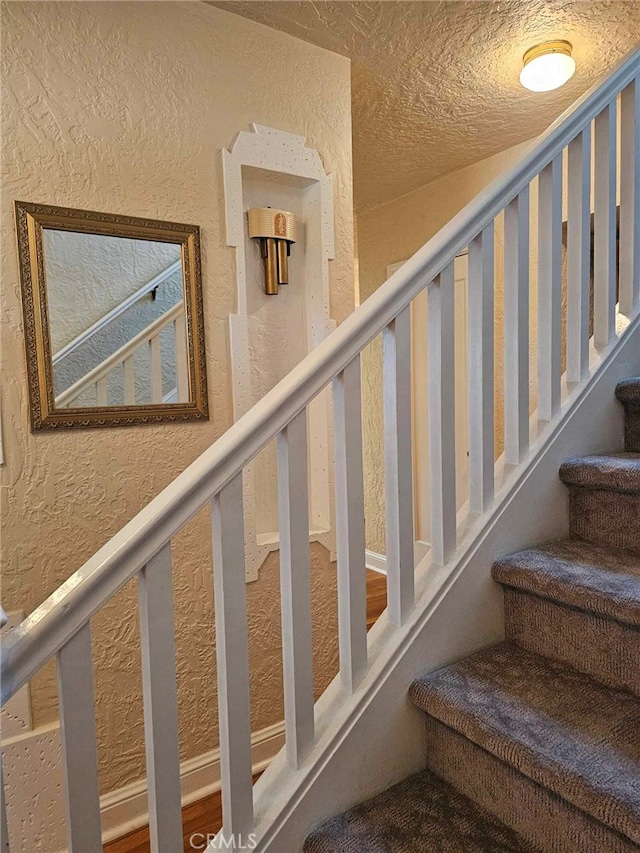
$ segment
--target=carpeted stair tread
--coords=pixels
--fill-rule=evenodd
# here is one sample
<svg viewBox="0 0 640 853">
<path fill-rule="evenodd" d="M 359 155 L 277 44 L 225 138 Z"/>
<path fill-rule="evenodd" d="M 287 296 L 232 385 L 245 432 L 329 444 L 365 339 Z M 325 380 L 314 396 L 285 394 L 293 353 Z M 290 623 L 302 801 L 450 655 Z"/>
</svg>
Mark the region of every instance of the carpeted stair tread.
<svg viewBox="0 0 640 853">
<path fill-rule="evenodd" d="M 561 464 L 559 472 L 560 478 L 566 485 L 598 490 L 607 490 L 633 494 L 640 493 L 640 453 L 624 452 L 596 455 L 570 459 Z"/>
<path fill-rule="evenodd" d="M 520 552 L 496 562 L 493 567 L 493 578 L 501 584 L 574 607 L 614 619 L 640 628 L 640 555 L 619 549 L 609 548 L 578 540 L 569 540 Z"/>
<path fill-rule="evenodd" d="M 615 391 L 615 395 L 618 400 L 624 404 L 634 407 L 640 407 L 640 377 L 632 377 L 620 381 L 616 387 Z"/>
<path fill-rule="evenodd" d="M 371 799 L 330 820 L 312 832 L 305 841 L 303 853 L 428 853 L 514 853 L 533 853 L 534 848 L 528 845 L 513 831 L 429 771 L 423 771 L 406 779 Z"/>
<path fill-rule="evenodd" d="M 629 693 L 608 688 L 567 666 L 531 653 L 506 642 L 413 681 L 409 696 L 419 708 L 591 816 L 630 839 L 640 845 L 640 700 Z"/>
</svg>

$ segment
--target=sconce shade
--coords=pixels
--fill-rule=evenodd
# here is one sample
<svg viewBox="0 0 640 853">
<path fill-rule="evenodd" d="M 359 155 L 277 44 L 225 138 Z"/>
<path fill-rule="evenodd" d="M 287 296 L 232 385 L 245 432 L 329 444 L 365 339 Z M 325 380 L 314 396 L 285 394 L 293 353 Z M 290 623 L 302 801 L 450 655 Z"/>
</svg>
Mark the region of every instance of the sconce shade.
<svg viewBox="0 0 640 853">
<path fill-rule="evenodd" d="M 294 214 L 285 210 L 268 208 L 253 208 L 248 211 L 248 232 L 250 238 L 259 240 L 261 256 L 264 264 L 265 280 L 265 294 L 270 295 L 278 295 L 279 285 L 287 285 L 289 281 L 289 258 L 291 247 L 296 238 L 296 220 Z"/>
<path fill-rule="evenodd" d="M 272 238 L 293 243 L 296 239 L 296 220 L 294 214 L 284 210 L 272 208 L 253 208 L 248 211 L 249 238 Z"/>
</svg>

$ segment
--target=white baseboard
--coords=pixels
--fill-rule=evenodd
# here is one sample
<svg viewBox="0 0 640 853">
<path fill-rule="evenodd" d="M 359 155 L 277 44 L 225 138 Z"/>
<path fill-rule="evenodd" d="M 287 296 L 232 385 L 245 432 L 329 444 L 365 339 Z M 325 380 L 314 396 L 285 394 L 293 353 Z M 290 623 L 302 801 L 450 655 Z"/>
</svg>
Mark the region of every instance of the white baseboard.
<svg viewBox="0 0 640 853">
<path fill-rule="evenodd" d="M 365 553 L 365 564 L 367 569 L 385 575 L 387 574 L 387 559 L 386 555 L 380 554 L 366 548 Z M 428 551 L 430 547 L 429 543 L 424 541 L 416 540 L 414 544 L 415 562 L 417 566 Z"/>
<path fill-rule="evenodd" d="M 147 824 L 149 819 L 148 814 L 147 786 L 146 779 L 141 779 L 101 797 L 101 809 L 103 836 L 103 842 L 107 843 Z M 220 749 L 216 749 L 181 763 L 181 790 L 183 807 L 220 790 Z M 264 770 L 284 744 L 284 722 L 280 722 L 252 734 L 252 767 L 254 773 Z"/>
<path fill-rule="evenodd" d="M 387 558 L 386 556 L 367 549 L 365 552 L 365 562 L 366 568 L 381 574 L 386 575 L 387 573 Z"/>
</svg>

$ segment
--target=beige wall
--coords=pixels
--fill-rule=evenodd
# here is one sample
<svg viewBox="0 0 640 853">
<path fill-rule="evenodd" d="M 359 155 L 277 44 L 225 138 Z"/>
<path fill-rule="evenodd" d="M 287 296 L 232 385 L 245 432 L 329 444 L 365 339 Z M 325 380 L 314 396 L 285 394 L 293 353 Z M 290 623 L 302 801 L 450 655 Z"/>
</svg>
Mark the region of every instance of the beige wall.
<svg viewBox="0 0 640 853">
<path fill-rule="evenodd" d="M 509 149 L 416 190 L 404 196 L 360 214 L 357 220 L 360 301 L 365 301 L 387 278 L 387 265 L 408 259 L 484 187 L 504 170 L 515 163 L 531 143 L 527 142 Z M 381 381 L 381 343 L 379 337 L 369 347 L 363 357 L 363 416 L 365 471 L 365 502 L 368 549 L 385 554 L 385 535 L 384 472 L 382 460 Z M 497 431 L 496 450 L 502 452 L 502 390 L 501 383 L 503 356 L 502 299 L 502 275 L 503 257 L 501 220 L 496 225 L 496 291 L 495 306 L 496 328 L 496 419 Z M 532 328 L 532 345 L 535 340 L 535 329 Z"/>
<path fill-rule="evenodd" d="M 31 611 L 232 423 L 227 316 L 234 311 L 233 255 L 224 240 L 223 197 L 219 152 L 253 121 L 306 136 L 308 144 L 318 149 L 335 180 L 336 259 L 330 264 L 332 316 L 341 321 L 353 308 L 350 72 L 347 60 L 231 14 L 199 3 L 11 3 L 3 4 L 2 150 L 4 174 L 2 201 L 2 403 L 6 464 L 2 471 L 2 601 L 5 608 Z M 211 420 L 204 424 L 30 434 L 28 421 L 27 388 L 12 203 L 14 199 L 200 224 L 202 231 L 204 300 Z M 182 759 L 205 752 L 217 745 L 217 722 L 209 514 L 205 508 L 174 541 L 174 573 Z M 135 586 L 132 582 L 93 621 L 103 793 L 143 774 L 139 655 Z M 255 730 L 282 719 L 277 567 L 277 555 L 271 555 L 258 581 L 248 587 L 252 659 L 252 722 Z M 314 625 L 318 691 L 336 670 L 334 573 L 323 548 L 313 546 Z M 38 725 L 56 716 L 55 675 L 51 666 L 32 683 L 34 719 Z"/>
</svg>

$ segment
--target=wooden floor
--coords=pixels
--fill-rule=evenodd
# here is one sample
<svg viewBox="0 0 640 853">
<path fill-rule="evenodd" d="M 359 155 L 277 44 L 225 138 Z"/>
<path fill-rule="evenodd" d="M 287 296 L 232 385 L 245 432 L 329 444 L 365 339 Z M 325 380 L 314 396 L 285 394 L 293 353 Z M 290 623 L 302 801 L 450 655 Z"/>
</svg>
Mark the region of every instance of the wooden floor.
<svg viewBox="0 0 640 853">
<path fill-rule="evenodd" d="M 221 797 L 219 791 L 182 809 L 184 853 L 193 853 L 197 850 L 204 850 L 206 845 L 202 846 L 203 840 L 202 836 L 213 835 L 222 827 Z M 386 576 L 367 570 L 367 628 L 371 627 L 386 607 Z M 104 846 L 104 853 L 150 853 L 149 828 L 145 826 Z M 191 843 L 191 838 L 195 835 L 196 848 Z M 258 773 L 253 781 L 259 777 Z"/>
</svg>

